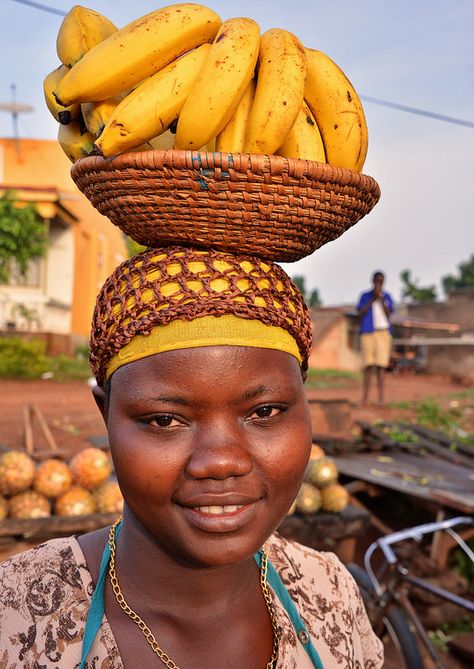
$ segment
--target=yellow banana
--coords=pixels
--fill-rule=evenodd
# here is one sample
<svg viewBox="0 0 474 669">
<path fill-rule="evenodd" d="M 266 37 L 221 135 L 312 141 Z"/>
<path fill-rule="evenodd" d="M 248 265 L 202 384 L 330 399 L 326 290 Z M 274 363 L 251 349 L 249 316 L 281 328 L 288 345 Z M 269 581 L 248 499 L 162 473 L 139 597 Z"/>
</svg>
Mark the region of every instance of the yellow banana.
<svg viewBox="0 0 474 669">
<path fill-rule="evenodd" d="M 74 65 L 91 49 L 117 31 L 116 26 L 108 19 L 98 12 L 78 5 L 75 5 L 68 13 L 65 17 L 58 32 L 56 45 L 59 58 L 61 62 L 69 67 Z"/>
<path fill-rule="evenodd" d="M 250 111 L 254 98 L 256 81 L 252 78 L 234 114 L 229 122 L 219 134 L 216 139 L 216 152 L 242 153 L 244 150 L 247 124 Z"/>
<path fill-rule="evenodd" d="M 92 102 L 84 103 L 80 106 L 85 125 L 88 131 L 97 138 L 102 132 L 109 119 L 120 102 L 124 99 L 125 95 L 123 93 L 112 98 L 110 98 L 101 102 Z"/>
<path fill-rule="evenodd" d="M 185 101 L 205 61 L 211 47 L 206 43 L 188 53 L 147 79 L 123 100 L 115 109 L 101 134 L 95 143 L 105 157 L 132 150 L 137 146 L 163 133 L 178 117 Z"/>
<path fill-rule="evenodd" d="M 354 88 L 342 70 L 326 55 L 319 50 L 306 49 L 308 66 L 308 72 L 305 93 L 305 98 L 313 113 L 321 133 L 325 149 L 327 162 L 332 165 L 351 169 L 357 171 L 361 171 L 367 154 L 368 144 L 368 130 L 362 105 Z"/>
<path fill-rule="evenodd" d="M 67 125 L 59 125 L 58 140 L 63 150 L 73 163 L 80 158 L 87 156 L 93 150 L 94 137 L 85 128 L 81 120 L 76 120 Z"/>
<path fill-rule="evenodd" d="M 306 54 L 303 46 L 296 36 L 284 29 L 270 29 L 261 36 L 257 84 L 254 101 L 249 116 L 246 141 L 246 152 L 266 154 L 273 154 L 282 144 L 294 123 L 302 104 L 306 77 Z"/>
<path fill-rule="evenodd" d="M 205 145 L 223 129 L 232 117 L 254 73 L 260 47 L 260 30 L 258 24 L 250 18 L 236 18 L 225 21 L 220 28 L 200 73 L 183 107 L 178 121 L 175 145 L 181 149 L 196 149 Z"/>
<path fill-rule="evenodd" d="M 221 24 L 221 20 L 215 12 L 201 5 L 184 3 L 170 6 L 157 10 L 138 19 L 117 31 L 86 54 L 61 81 L 55 93 L 58 102 L 64 105 L 68 105 L 74 102 L 85 102 L 105 100 L 133 87 L 140 82 L 163 68 L 179 56 L 207 42 L 212 42 Z"/>
<path fill-rule="evenodd" d="M 312 113 L 305 101 L 304 102 L 298 114 L 295 122 L 283 144 L 278 150 L 276 154 L 290 158 L 297 158 L 322 162 L 326 162 L 325 152 L 324 147 L 319 129 Z"/>
<path fill-rule="evenodd" d="M 68 72 L 69 68 L 64 65 L 61 65 L 46 76 L 43 82 L 44 95 L 47 107 L 56 120 L 57 121 L 65 125 L 78 118 L 80 114 L 80 106 L 78 103 L 65 108 L 57 103 L 53 95 L 54 90 L 62 78 Z"/>
</svg>

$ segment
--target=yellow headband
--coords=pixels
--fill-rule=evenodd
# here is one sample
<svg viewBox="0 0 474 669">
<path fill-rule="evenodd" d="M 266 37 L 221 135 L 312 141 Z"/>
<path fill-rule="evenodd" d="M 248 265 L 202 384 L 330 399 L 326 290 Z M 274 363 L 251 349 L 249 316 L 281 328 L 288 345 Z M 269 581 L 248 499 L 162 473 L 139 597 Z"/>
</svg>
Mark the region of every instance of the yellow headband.
<svg viewBox="0 0 474 669">
<path fill-rule="evenodd" d="M 114 356 L 109 361 L 106 373 L 107 379 L 121 366 L 148 356 L 172 350 L 219 345 L 238 346 L 245 346 L 279 350 L 293 355 L 301 365 L 302 360 L 296 341 L 287 331 L 279 327 L 266 325 L 260 321 L 243 319 L 230 314 L 219 317 L 213 316 L 200 317 L 192 321 L 177 320 L 163 326 L 155 326 L 148 335 L 138 334 Z"/>
</svg>

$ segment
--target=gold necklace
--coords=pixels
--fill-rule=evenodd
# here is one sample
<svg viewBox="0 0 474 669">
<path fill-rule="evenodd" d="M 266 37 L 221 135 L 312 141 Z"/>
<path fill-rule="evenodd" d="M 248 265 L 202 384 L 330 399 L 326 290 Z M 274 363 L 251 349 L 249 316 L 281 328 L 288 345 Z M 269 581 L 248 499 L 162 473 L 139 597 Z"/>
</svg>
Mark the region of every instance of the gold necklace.
<svg viewBox="0 0 474 669">
<path fill-rule="evenodd" d="M 116 547 L 115 540 L 115 530 L 117 525 L 121 522 L 122 518 L 119 518 L 110 529 L 108 542 L 111 554 L 109 566 L 109 573 L 111 585 L 117 602 L 121 608 L 126 614 L 139 628 L 152 649 L 164 665 L 169 669 L 180 669 L 170 657 L 160 646 L 154 635 L 146 624 L 142 619 L 127 603 L 122 593 L 119 583 L 115 568 Z M 275 669 L 278 656 L 279 644 L 279 634 L 274 607 L 268 587 L 267 582 L 267 571 L 268 557 L 262 549 L 262 555 L 260 571 L 260 584 L 262 592 L 270 618 L 273 631 L 273 641 L 272 654 L 270 659 L 266 666 L 266 669 Z"/>
</svg>

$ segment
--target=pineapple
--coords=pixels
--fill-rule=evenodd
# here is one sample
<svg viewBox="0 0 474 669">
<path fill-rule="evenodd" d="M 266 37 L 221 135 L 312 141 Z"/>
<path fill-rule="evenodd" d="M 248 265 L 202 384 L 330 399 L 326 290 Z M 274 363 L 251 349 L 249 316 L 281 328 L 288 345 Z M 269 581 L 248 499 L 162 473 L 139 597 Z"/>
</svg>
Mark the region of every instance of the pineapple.
<svg viewBox="0 0 474 669">
<path fill-rule="evenodd" d="M 63 462 L 59 460 L 51 458 L 43 461 L 36 470 L 33 486 L 36 491 L 50 498 L 57 498 L 66 492 L 72 486 L 72 473 L 67 465 Z"/>
<path fill-rule="evenodd" d="M 33 482 L 35 467 L 33 460 L 25 453 L 17 450 L 10 450 L 0 456 L 0 494 L 9 496 L 23 491 L 29 488 Z"/>
<path fill-rule="evenodd" d="M 338 513 L 344 510 L 344 509 L 349 503 L 349 493 L 342 485 L 335 483 L 321 489 L 321 507 L 323 511 Z"/>
<path fill-rule="evenodd" d="M 91 514 L 96 511 L 96 507 L 94 499 L 91 493 L 87 490 L 74 484 L 68 491 L 55 500 L 55 511 L 58 516 L 78 516 Z"/>
<path fill-rule="evenodd" d="M 90 447 L 81 451 L 74 456 L 70 463 L 70 467 L 72 471 L 75 482 L 80 486 L 88 490 L 94 489 L 106 481 L 109 477 L 112 471 L 112 466 L 110 458 L 104 451 L 94 447 Z"/>
<path fill-rule="evenodd" d="M 6 499 L 4 497 L 0 496 L 0 521 L 4 519 L 8 516 L 8 503 Z"/>
<path fill-rule="evenodd" d="M 319 459 L 324 457 L 325 453 L 323 449 L 318 445 L 317 444 L 313 444 L 311 450 L 310 457 L 310 461 Z"/>
<path fill-rule="evenodd" d="M 10 517 L 20 519 L 26 519 L 45 518 L 51 516 L 51 509 L 49 500 L 44 496 L 33 490 L 28 490 L 17 494 L 10 498 L 9 503 L 9 513 Z"/>
<path fill-rule="evenodd" d="M 321 458 L 314 461 L 310 461 L 305 472 L 305 480 L 312 483 L 314 485 L 319 488 L 335 483 L 337 481 L 338 475 L 337 467 L 333 461 L 327 458 Z"/>
<path fill-rule="evenodd" d="M 113 481 L 108 481 L 95 490 L 93 494 L 97 509 L 101 513 L 114 513 L 121 514 L 123 511 L 123 498 L 118 483 L 112 480 Z"/>
<path fill-rule="evenodd" d="M 316 513 L 319 509 L 321 505 L 321 496 L 320 491 L 311 484 L 303 482 L 301 486 L 295 501 L 296 503 L 296 511 L 297 511 L 305 515 Z"/>
</svg>

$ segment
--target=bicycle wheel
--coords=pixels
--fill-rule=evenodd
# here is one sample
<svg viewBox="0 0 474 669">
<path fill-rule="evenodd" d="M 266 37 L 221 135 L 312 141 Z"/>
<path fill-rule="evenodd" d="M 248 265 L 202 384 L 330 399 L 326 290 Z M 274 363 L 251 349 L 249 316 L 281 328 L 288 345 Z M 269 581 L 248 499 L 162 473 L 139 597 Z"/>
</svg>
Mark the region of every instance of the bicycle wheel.
<svg viewBox="0 0 474 669">
<path fill-rule="evenodd" d="M 418 646 L 416 638 L 404 613 L 400 607 L 392 607 L 387 611 L 382 611 L 375 598 L 372 584 L 368 575 L 363 569 L 353 563 L 346 566 L 359 587 L 369 618 L 374 628 L 379 628 L 381 617 L 383 621 L 383 631 L 380 637 L 383 643 L 387 660 L 383 667 L 388 666 L 387 658 L 395 654 L 398 655 L 397 662 L 392 665 L 398 669 L 424 669 L 424 664 Z"/>
</svg>

